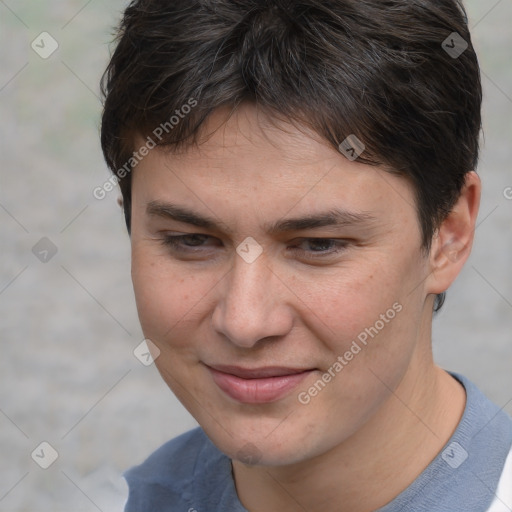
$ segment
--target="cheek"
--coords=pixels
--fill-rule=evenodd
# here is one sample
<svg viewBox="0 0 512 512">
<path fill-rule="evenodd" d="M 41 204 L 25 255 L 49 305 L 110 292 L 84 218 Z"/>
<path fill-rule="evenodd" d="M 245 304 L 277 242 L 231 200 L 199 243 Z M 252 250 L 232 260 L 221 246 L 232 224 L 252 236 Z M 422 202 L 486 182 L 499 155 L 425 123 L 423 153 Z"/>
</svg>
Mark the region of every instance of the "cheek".
<svg viewBox="0 0 512 512">
<path fill-rule="evenodd" d="M 178 334 L 185 330 L 192 320 L 197 321 L 198 312 L 204 304 L 209 289 L 208 282 L 189 272 L 185 272 L 182 266 L 174 264 L 161 255 L 157 255 L 151 247 L 135 244 L 132 248 L 132 279 L 140 322 L 145 336 L 159 345 L 165 341 L 171 339 L 178 343 L 187 341 L 187 337 Z"/>
<path fill-rule="evenodd" d="M 332 279 L 317 287 L 311 281 L 303 310 L 303 318 L 307 318 L 309 330 L 322 342 L 325 356 L 322 360 L 324 365 L 314 381 L 310 381 L 300 389 L 304 418 L 310 429 L 318 434 L 314 439 L 322 439 L 321 444 L 308 448 L 321 451 L 351 435 L 373 415 L 390 396 L 390 391 L 397 387 L 406 373 L 415 350 L 417 338 L 417 321 L 411 320 L 417 313 L 417 306 L 406 307 L 408 289 L 391 271 L 376 273 L 368 271 Z M 322 418 L 322 424 L 333 427 L 319 427 L 317 418 Z M 328 381 L 324 386 L 319 380 L 326 376 Z"/>
<path fill-rule="evenodd" d="M 340 355 L 343 359 L 341 372 L 339 364 L 332 370 L 336 376 L 336 382 L 343 381 L 341 385 L 350 387 L 350 393 L 360 394 L 376 377 L 371 375 L 371 371 L 394 383 L 405 370 L 412 356 L 418 337 L 417 327 L 422 311 L 422 302 L 411 291 L 416 285 L 419 263 L 417 258 L 411 256 L 393 259 L 375 258 L 336 272 L 322 278 L 317 275 L 309 280 L 297 280 L 292 284 L 297 295 L 302 298 L 301 317 L 317 340 L 321 340 L 327 356 L 324 360 L 326 371 L 333 366 Z"/>
<path fill-rule="evenodd" d="M 348 341 L 354 339 L 366 328 L 374 325 L 376 321 L 392 307 L 394 303 L 404 298 L 403 290 L 400 284 L 401 278 L 396 276 L 393 270 L 371 262 L 367 262 L 340 269 L 324 275 L 319 274 L 311 275 L 309 279 L 290 279 L 290 287 L 299 299 L 298 304 L 302 304 L 301 316 L 307 323 L 311 330 L 316 331 L 320 339 L 331 339 L 334 344 L 338 342 L 342 345 Z"/>
</svg>

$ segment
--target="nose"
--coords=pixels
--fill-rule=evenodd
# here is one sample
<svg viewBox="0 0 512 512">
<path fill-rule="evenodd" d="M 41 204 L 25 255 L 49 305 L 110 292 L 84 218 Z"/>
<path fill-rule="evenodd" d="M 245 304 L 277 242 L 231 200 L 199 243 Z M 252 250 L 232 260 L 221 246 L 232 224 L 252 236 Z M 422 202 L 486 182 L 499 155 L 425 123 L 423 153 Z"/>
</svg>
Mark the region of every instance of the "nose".
<svg viewBox="0 0 512 512">
<path fill-rule="evenodd" d="M 241 258 L 237 256 L 231 272 L 227 275 L 219 289 L 220 296 L 213 313 L 212 321 L 214 329 L 234 344 L 243 348 L 250 348 L 257 344 L 260 340 L 284 336 L 291 330 L 293 323 L 292 308 L 288 301 L 290 294 L 286 287 L 276 274 L 270 269 L 263 256 L 251 263 L 247 263 Z"/>
</svg>

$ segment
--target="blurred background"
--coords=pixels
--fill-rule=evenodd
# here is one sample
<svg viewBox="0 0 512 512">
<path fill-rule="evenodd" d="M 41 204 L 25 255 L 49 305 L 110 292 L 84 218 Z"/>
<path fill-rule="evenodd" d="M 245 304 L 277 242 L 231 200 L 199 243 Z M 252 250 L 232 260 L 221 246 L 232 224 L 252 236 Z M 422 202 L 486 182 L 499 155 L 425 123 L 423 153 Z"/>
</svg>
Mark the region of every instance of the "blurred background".
<svg viewBox="0 0 512 512">
<path fill-rule="evenodd" d="M 122 511 L 125 488 L 121 474 L 167 440 L 196 425 L 160 379 L 154 366 L 144 366 L 133 353 L 143 339 L 131 289 L 129 241 L 115 190 L 99 201 L 92 192 L 109 177 L 99 146 L 100 111 L 99 80 L 108 60 L 112 30 L 128 2 L 117 0 L 75 0 L 40 2 L 25 0 L 0 0 L 0 333 L 0 512 Z M 469 263 L 448 294 L 447 302 L 434 322 L 434 348 L 439 365 L 467 375 L 495 402 L 512 414 L 512 81 L 512 0 L 467 1 L 474 42 L 480 58 L 484 90 L 484 136 L 480 168 L 484 189 L 475 246 Z"/>
</svg>

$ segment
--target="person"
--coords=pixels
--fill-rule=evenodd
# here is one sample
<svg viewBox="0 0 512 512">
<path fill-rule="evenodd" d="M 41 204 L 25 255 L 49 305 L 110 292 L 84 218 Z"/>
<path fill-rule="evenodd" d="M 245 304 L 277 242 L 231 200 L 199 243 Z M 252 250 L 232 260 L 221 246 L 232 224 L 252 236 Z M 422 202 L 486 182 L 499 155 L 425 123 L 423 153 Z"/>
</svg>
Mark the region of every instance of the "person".
<svg viewBox="0 0 512 512">
<path fill-rule="evenodd" d="M 139 316 L 146 342 L 161 376 L 200 426 L 170 441 L 125 474 L 130 489 L 125 511 L 254 512 L 395 512 L 512 511 L 512 420 L 464 377 L 435 365 L 431 345 L 432 319 L 470 254 L 482 187 L 477 172 L 482 95 L 478 61 L 473 48 L 463 5 L 455 0 L 133 0 L 127 8 L 119 28 L 116 47 L 101 83 L 105 98 L 100 139 L 105 159 L 120 187 L 132 251 L 132 277 Z"/>
</svg>

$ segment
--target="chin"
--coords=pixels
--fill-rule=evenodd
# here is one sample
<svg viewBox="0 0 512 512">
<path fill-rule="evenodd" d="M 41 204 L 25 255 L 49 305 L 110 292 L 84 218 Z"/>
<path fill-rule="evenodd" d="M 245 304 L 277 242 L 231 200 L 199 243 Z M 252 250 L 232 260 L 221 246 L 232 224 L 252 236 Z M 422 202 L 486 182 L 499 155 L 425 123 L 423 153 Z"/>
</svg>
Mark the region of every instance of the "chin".
<svg viewBox="0 0 512 512">
<path fill-rule="evenodd" d="M 319 426 L 314 420 L 304 421 L 297 420 L 292 412 L 283 422 L 283 417 L 257 417 L 233 418 L 222 426 L 208 418 L 196 418 L 207 435 L 218 448 L 230 458 L 251 465 L 274 466 L 283 466 L 295 464 L 319 455 L 332 448 L 328 437 L 325 432 L 319 430 Z"/>
</svg>

